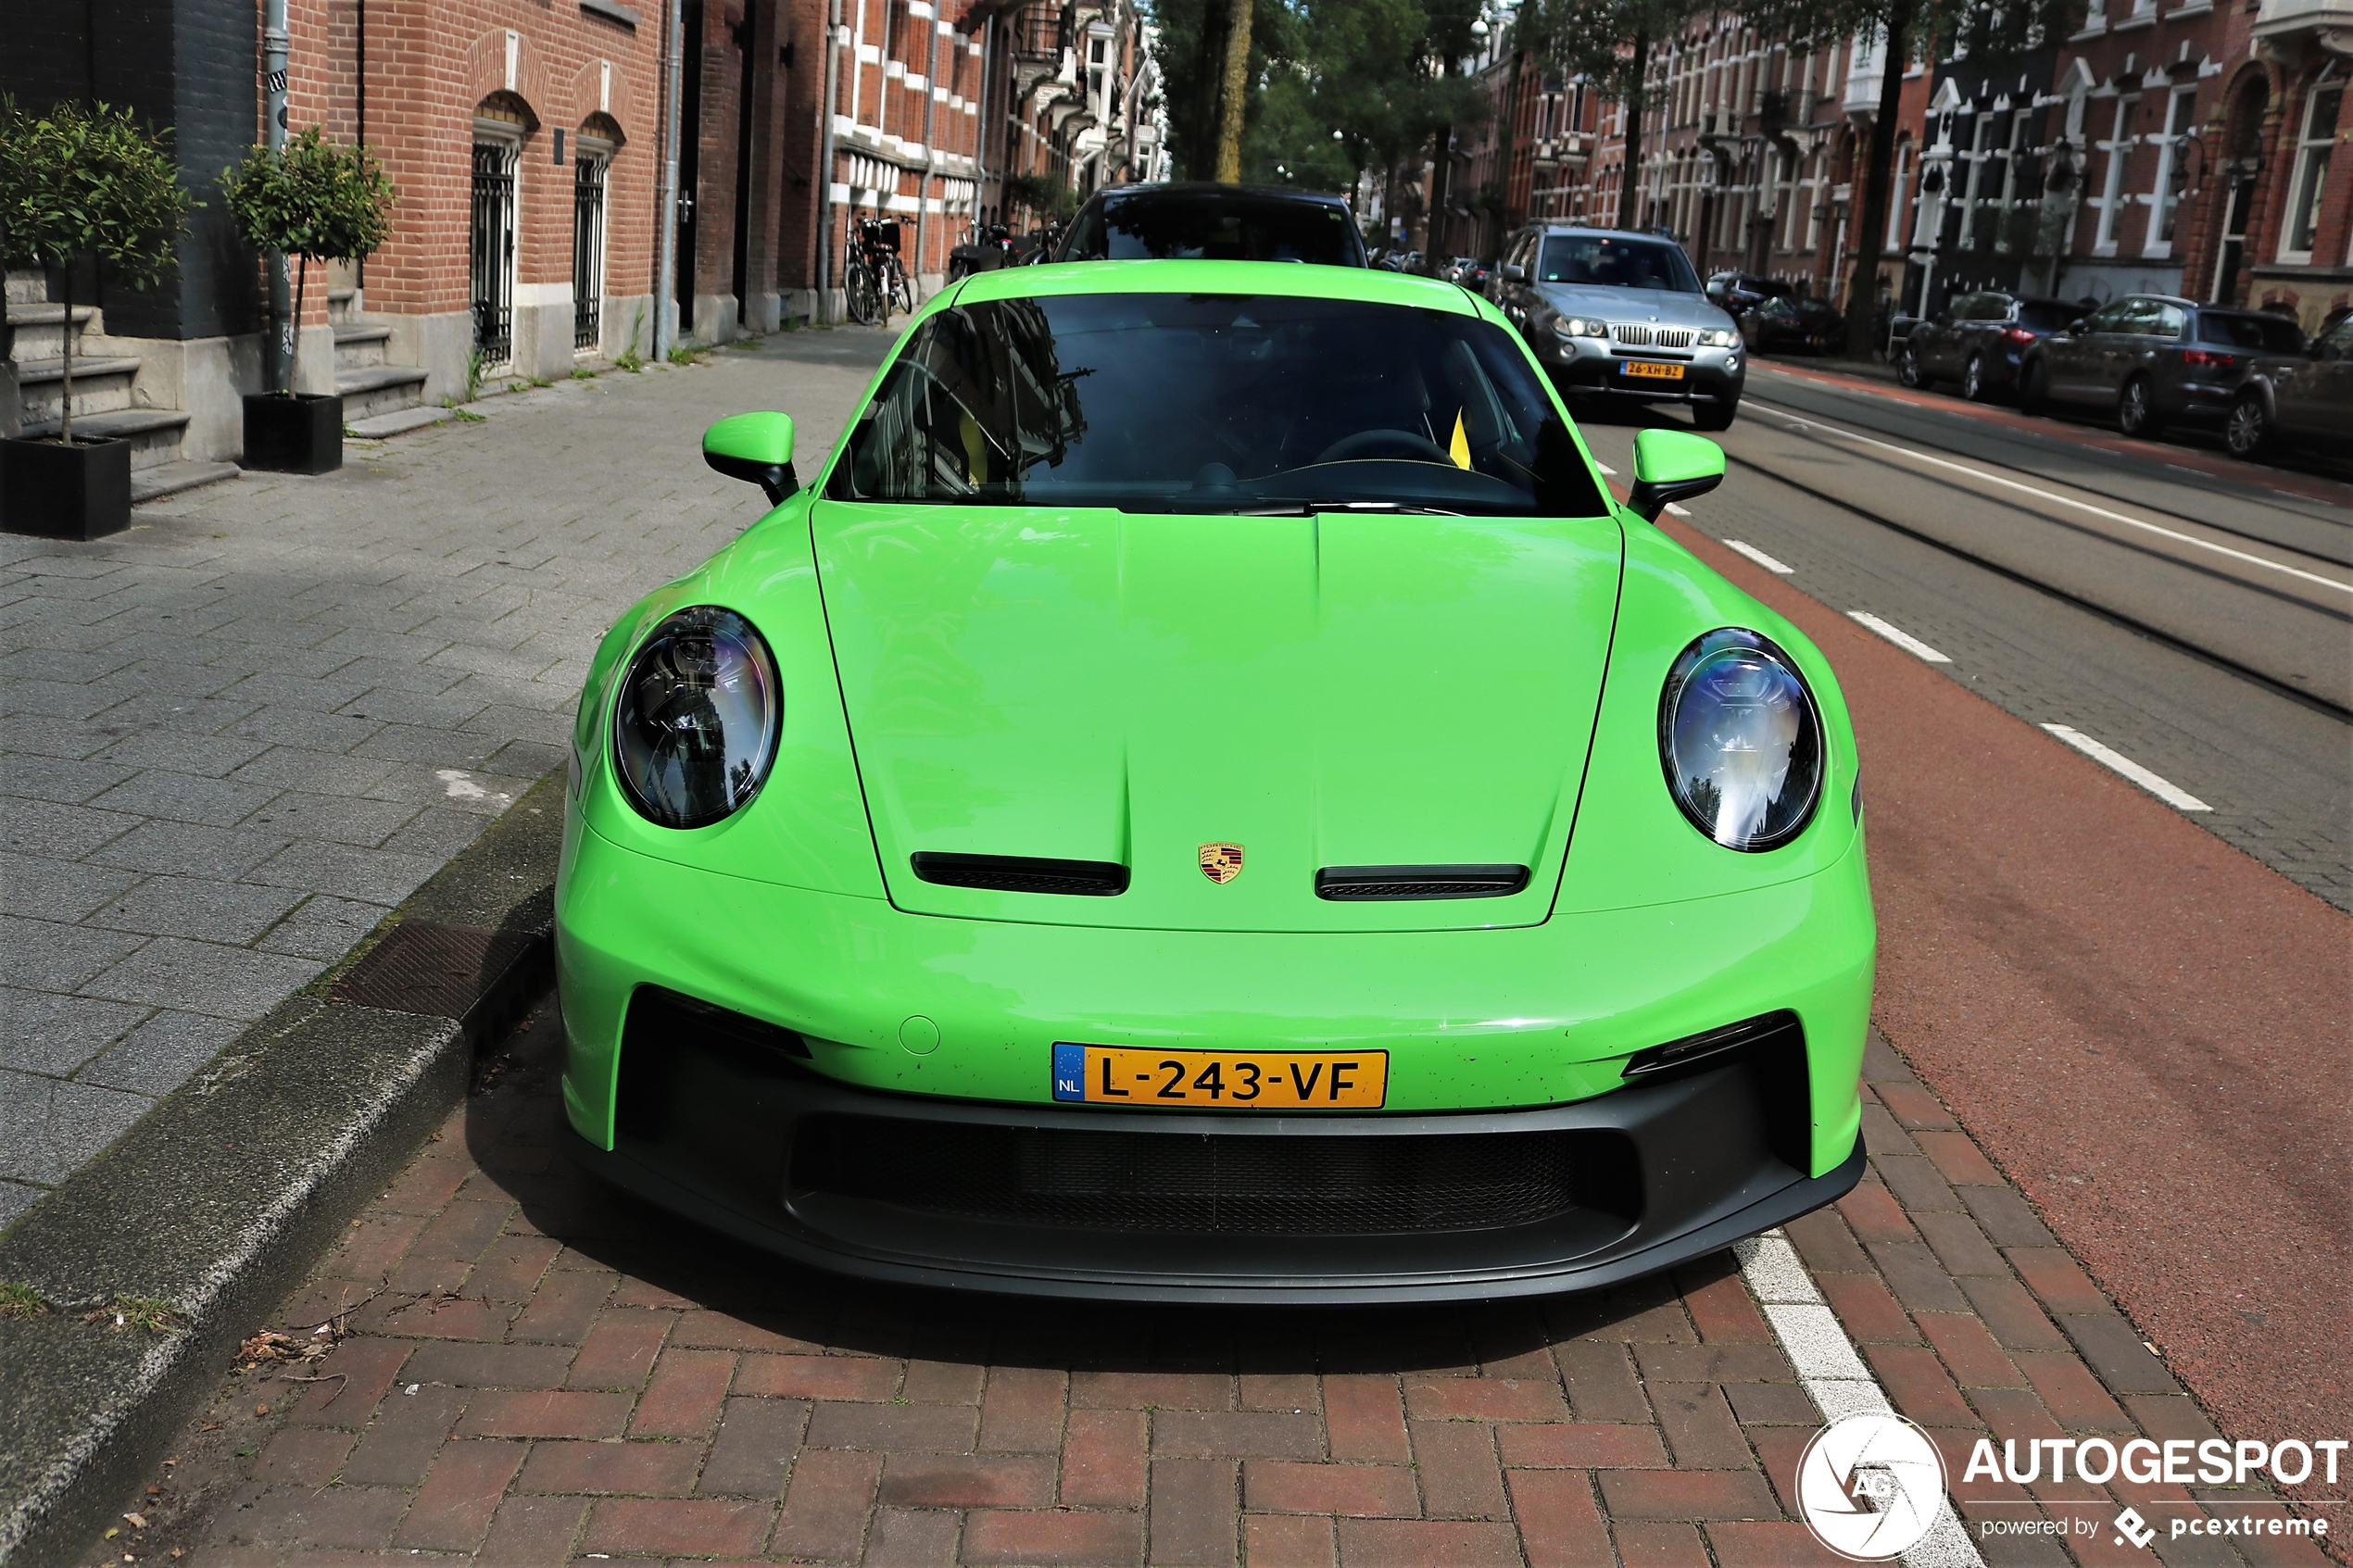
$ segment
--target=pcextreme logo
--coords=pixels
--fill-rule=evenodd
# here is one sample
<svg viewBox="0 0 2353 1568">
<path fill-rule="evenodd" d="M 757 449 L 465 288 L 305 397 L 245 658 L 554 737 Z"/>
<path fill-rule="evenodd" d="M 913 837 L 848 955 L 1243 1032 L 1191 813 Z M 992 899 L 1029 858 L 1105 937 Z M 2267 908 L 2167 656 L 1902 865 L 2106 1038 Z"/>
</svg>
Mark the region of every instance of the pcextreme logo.
<svg viewBox="0 0 2353 1568">
<path fill-rule="evenodd" d="M 1858 1411 L 1831 1421 L 1809 1443 L 1799 1461 L 1796 1490 L 1800 1514 L 1818 1541 L 1842 1557 L 1865 1562 L 1892 1562 L 1928 1537 L 1945 1507 L 1946 1473 L 1939 1450 L 1919 1425 L 1893 1413 Z"/>
</svg>

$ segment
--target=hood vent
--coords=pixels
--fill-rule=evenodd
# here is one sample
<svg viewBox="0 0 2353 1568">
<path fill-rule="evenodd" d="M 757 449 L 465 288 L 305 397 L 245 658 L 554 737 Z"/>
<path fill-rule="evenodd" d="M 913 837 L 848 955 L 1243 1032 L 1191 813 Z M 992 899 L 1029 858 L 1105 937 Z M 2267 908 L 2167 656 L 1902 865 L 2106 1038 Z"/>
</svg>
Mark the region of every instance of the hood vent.
<svg viewBox="0 0 2353 1568">
<path fill-rule="evenodd" d="M 1088 897 L 1110 897 L 1124 893 L 1129 884 L 1129 868 L 1114 862 L 937 852 L 916 852 L 911 856 L 911 865 L 917 878 L 936 884 L 1000 891 Z"/>
<path fill-rule="evenodd" d="M 1415 900 L 1498 897 L 1517 894 L 1529 884 L 1529 867 L 1513 864 L 1456 864 L 1453 865 L 1328 867 L 1316 872 L 1315 894 L 1326 900 Z"/>
</svg>

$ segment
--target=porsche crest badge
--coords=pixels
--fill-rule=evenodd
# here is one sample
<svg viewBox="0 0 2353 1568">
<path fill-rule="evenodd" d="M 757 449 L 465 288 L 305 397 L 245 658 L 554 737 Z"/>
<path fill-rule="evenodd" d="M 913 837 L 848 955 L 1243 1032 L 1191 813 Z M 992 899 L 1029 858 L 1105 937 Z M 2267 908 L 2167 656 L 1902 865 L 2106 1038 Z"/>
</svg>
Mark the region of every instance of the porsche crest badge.
<svg viewBox="0 0 2353 1568">
<path fill-rule="evenodd" d="M 1211 843 L 1199 846 L 1199 862 L 1203 874 L 1214 883 L 1222 885 L 1234 880 L 1243 870 L 1245 851 L 1242 846 L 1230 843 Z"/>
</svg>

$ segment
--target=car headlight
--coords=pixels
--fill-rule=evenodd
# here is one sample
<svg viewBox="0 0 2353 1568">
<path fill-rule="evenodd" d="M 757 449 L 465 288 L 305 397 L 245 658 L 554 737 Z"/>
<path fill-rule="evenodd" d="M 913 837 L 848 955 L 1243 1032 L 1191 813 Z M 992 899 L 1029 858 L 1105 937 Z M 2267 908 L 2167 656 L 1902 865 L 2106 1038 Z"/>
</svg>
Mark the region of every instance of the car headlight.
<svg viewBox="0 0 2353 1568">
<path fill-rule="evenodd" d="M 1701 347 L 1720 348 L 1730 347 L 1739 344 L 1741 340 L 1737 332 L 1721 329 L 1710 329 L 1700 331 L 1695 341 Z"/>
<path fill-rule="evenodd" d="M 1824 749 L 1818 710 L 1793 661 L 1769 640 L 1752 631 L 1727 627 L 1707 633 L 1684 649 L 1670 670 L 1660 701 L 1659 751 L 1669 791 L 1690 822 L 1718 844 L 1742 852 L 1768 850 L 1793 838 L 1810 821 L 1822 787 Z"/>
<path fill-rule="evenodd" d="M 1553 320 L 1552 329 L 1556 335 L 1565 338 L 1583 337 L 1604 338 L 1608 335 L 1608 325 L 1602 320 L 1579 317 L 1557 317 Z"/>
<path fill-rule="evenodd" d="M 661 826 L 688 830 L 720 821 L 747 804 L 760 789 L 774 759 L 781 705 L 776 668 L 763 639 L 744 618 L 722 608 L 704 606 L 679 610 L 663 621 L 633 657 L 619 684 L 613 717 L 613 759 L 625 793 L 640 814 Z"/>
</svg>

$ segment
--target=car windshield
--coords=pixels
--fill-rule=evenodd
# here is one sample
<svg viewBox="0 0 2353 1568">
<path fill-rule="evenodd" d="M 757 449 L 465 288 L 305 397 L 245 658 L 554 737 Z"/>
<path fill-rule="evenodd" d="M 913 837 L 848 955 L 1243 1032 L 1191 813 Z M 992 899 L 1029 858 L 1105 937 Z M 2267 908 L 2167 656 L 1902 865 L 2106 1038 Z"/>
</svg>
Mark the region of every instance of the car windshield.
<svg viewBox="0 0 2353 1568">
<path fill-rule="evenodd" d="M 1680 246 L 1664 242 L 1602 233 L 1550 235 L 1543 242 L 1537 279 L 1541 282 L 1625 287 L 1696 294 L 1702 293 L 1701 283 Z"/>
<path fill-rule="evenodd" d="M 2026 300 L 2018 303 L 2016 319 L 2020 324 L 2036 332 L 2054 332 L 2061 330 L 2082 314 L 2081 307 L 2061 301 Z"/>
<path fill-rule="evenodd" d="M 1061 256 L 1061 260 L 1126 259 L 1229 259 L 1296 262 L 1357 267 L 1365 263 L 1347 211 L 1340 206 L 1218 192 L 1159 192 L 1107 196 L 1082 212 Z"/>
<path fill-rule="evenodd" d="M 1348 508 L 1491 515 L 1596 516 L 1608 509 L 1574 440 L 1515 338 L 1478 317 L 1411 307 L 1281 296 L 1120 294 L 982 301 L 931 315 L 913 332 L 851 433 L 826 490 L 832 499 L 1025 506 L 1106 506 L 1139 511 L 1277 512 Z"/>
<path fill-rule="evenodd" d="M 2303 354 L 2306 343 L 2297 322 L 2283 317 L 2260 313 L 2234 314 L 2203 312 L 2200 318 L 2199 336 L 2203 342 L 2277 354 Z"/>
</svg>

